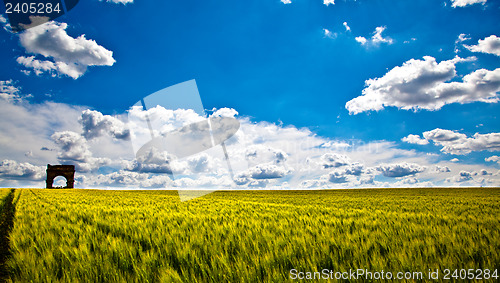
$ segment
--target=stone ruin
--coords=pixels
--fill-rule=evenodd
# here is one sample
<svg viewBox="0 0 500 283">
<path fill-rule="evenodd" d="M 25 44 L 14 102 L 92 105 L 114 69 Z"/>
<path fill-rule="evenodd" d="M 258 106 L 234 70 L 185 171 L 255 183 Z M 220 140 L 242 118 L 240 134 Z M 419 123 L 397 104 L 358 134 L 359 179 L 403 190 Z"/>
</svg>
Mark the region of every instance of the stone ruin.
<svg viewBox="0 0 500 283">
<path fill-rule="evenodd" d="M 74 188 L 74 182 L 75 166 L 73 165 L 52 165 L 48 164 L 46 172 L 47 172 L 46 188 L 54 188 L 53 186 L 53 182 L 55 178 L 59 176 L 63 176 L 66 180 L 66 187 L 64 188 Z"/>
</svg>

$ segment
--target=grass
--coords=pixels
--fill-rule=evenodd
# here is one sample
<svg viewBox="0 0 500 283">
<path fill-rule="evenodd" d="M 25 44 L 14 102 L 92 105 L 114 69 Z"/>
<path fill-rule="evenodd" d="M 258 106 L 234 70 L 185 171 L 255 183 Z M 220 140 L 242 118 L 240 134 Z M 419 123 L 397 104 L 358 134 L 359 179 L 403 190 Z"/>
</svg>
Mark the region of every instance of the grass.
<svg viewBox="0 0 500 283">
<path fill-rule="evenodd" d="M 106 281 L 137 282 L 281 282 L 289 280 L 290 269 L 306 271 L 363 269 L 393 271 L 427 271 L 431 269 L 500 269 L 500 189 L 390 189 L 301 191 L 220 191 L 186 202 L 180 202 L 176 191 L 121 191 L 16 189 L 17 198 L 14 223 L 9 239 L 11 255 L 7 262 L 8 280 L 16 282 L 102 282 Z M 0 199 L 4 200 L 10 191 L 0 190 Z"/>
</svg>

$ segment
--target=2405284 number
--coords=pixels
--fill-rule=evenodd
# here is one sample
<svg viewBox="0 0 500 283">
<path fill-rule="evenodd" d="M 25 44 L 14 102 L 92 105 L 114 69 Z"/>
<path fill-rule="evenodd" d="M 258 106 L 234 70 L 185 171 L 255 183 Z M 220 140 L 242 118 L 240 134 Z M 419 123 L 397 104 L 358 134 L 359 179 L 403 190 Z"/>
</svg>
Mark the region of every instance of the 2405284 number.
<svg viewBox="0 0 500 283">
<path fill-rule="evenodd" d="M 9 14 L 15 13 L 20 14 L 43 14 L 62 13 L 59 2 L 54 5 L 51 3 L 17 3 L 15 6 L 11 3 L 6 3 L 6 13 Z"/>
<path fill-rule="evenodd" d="M 483 280 L 483 279 L 487 280 L 495 278 L 496 280 L 499 277 L 497 269 L 493 270 L 485 269 L 454 269 L 456 270 L 445 269 L 443 273 L 444 273 L 444 275 L 443 279 L 449 280 L 452 279 L 458 279 Z"/>
</svg>

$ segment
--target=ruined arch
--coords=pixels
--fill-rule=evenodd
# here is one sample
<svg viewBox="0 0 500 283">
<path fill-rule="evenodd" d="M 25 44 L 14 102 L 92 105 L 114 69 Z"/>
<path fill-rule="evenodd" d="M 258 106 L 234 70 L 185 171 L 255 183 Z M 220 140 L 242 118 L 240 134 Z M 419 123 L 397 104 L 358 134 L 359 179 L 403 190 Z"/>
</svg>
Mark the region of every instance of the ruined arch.
<svg viewBox="0 0 500 283">
<path fill-rule="evenodd" d="M 52 165 L 48 164 L 46 172 L 47 172 L 46 188 L 53 188 L 53 183 L 54 179 L 58 176 L 62 176 L 66 179 L 67 183 L 65 188 L 74 188 L 74 180 L 75 166 L 73 165 Z"/>
</svg>

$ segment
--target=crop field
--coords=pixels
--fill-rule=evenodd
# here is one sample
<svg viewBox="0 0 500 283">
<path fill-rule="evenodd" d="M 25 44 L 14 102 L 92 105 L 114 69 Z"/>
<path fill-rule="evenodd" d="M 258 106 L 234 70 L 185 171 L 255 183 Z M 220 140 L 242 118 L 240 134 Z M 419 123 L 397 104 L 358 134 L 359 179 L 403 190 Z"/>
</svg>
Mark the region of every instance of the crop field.
<svg viewBox="0 0 500 283">
<path fill-rule="evenodd" d="M 0 189 L 0 200 L 3 213 L 6 205 L 15 210 L 8 236 L 9 253 L 4 262 L 4 279 L 14 282 L 276 282 L 290 281 L 290 269 L 309 271 L 358 269 L 412 272 L 440 269 L 500 269 L 500 189 L 443 188 L 439 189 L 380 189 L 358 190 L 282 191 L 219 191 L 185 202 L 180 202 L 176 191 L 135 191 L 15 189 Z"/>
</svg>

